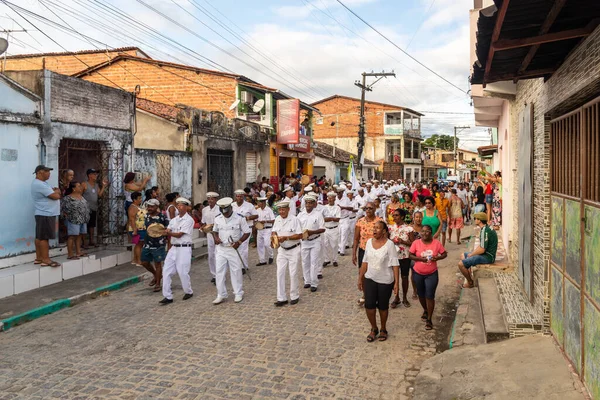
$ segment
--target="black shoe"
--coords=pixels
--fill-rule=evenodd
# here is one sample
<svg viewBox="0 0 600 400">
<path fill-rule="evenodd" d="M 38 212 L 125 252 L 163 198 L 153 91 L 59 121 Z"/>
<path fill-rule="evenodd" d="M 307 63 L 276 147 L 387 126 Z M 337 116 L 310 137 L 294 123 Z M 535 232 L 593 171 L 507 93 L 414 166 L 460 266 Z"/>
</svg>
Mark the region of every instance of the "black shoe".
<svg viewBox="0 0 600 400">
<path fill-rule="evenodd" d="M 345 256 L 345 254 L 340 252 L 338 252 L 339 256 L 343 256 L 341 257 Z"/>
<path fill-rule="evenodd" d="M 193 294 L 189 294 L 187 293 L 183 296 L 182 300 L 187 300 L 193 297 Z"/>
<path fill-rule="evenodd" d="M 261 263 L 257 263 L 256 266 L 263 266 L 268 264 L 265 262 L 259 262 Z"/>
<path fill-rule="evenodd" d="M 317 287 L 311 287 L 311 292 L 316 292 L 317 291 Z"/>
<path fill-rule="evenodd" d="M 330 263 L 329 260 L 328 262 L 324 262 L 322 265 L 323 267 L 327 267 Z"/>
<path fill-rule="evenodd" d="M 246 273 L 246 269 L 248 268 L 242 268 L 242 274 L 245 275 Z"/>
<path fill-rule="evenodd" d="M 292 300 L 290 302 L 291 305 L 294 305 L 298 303 L 299 302 L 299 298 Z"/>
<path fill-rule="evenodd" d="M 304 286 L 305 290 L 306 288 L 310 288 L 312 286 L 309 284 L 305 284 Z"/>
<path fill-rule="evenodd" d="M 273 304 L 277 307 L 281 307 L 289 303 L 288 302 L 287 300 L 285 301 L 277 301 Z"/>
<path fill-rule="evenodd" d="M 210 282 L 214 284 L 216 284 L 216 278 L 212 278 Z"/>
<path fill-rule="evenodd" d="M 338 262 L 334 262 L 333 265 L 334 267 L 338 267 Z"/>
<path fill-rule="evenodd" d="M 273 258 L 269 258 L 268 263 L 269 265 L 273 264 L 273 260 L 274 262 Z"/>
<path fill-rule="evenodd" d="M 323 275 L 322 274 L 318 274 L 318 279 L 323 279 Z"/>
<path fill-rule="evenodd" d="M 173 303 L 173 299 L 171 299 L 163 298 L 160 302 L 159 300 L 159 304 L 163 305 L 167 305 Z"/>
</svg>

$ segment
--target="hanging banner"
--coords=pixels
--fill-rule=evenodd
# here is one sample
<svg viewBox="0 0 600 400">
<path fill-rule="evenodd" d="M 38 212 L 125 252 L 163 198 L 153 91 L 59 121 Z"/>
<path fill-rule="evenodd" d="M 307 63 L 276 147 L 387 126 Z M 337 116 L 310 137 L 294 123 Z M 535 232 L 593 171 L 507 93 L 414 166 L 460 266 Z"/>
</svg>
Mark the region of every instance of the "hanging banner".
<svg viewBox="0 0 600 400">
<path fill-rule="evenodd" d="M 298 135 L 298 143 L 296 144 L 291 144 L 287 145 L 288 149 L 300 152 L 310 152 L 310 137 L 303 134 Z"/>
<path fill-rule="evenodd" d="M 299 99 L 290 99 L 288 100 L 277 100 L 277 144 L 299 144 Z"/>
</svg>

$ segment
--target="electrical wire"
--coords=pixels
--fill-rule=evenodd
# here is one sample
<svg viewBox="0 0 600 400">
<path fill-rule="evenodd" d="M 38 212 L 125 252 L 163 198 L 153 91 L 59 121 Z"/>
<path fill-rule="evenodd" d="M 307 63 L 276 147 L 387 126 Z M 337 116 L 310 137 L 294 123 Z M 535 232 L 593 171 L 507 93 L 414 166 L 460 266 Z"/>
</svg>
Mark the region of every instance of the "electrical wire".
<svg viewBox="0 0 600 400">
<path fill-rule="evenodd" d="M 432 1 L 429 7 L 423 17 L 421 21 L 413 34 L 406 47 L 406 49 L 407 51 L 423 24 L 426 19 L 427 14 L 428 15 L 432 8 L 435 3 L 436 0 L 432 0 Z"/>
</svg>

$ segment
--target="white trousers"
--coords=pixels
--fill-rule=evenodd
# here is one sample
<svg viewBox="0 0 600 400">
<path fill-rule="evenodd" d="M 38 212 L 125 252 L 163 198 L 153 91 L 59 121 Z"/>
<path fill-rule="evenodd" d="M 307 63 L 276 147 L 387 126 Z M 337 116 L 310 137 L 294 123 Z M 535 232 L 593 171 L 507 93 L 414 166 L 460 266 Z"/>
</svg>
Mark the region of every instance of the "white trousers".
<svg viewBox="0 0 600 400">
<path fill-rule="evenodd" d="M 232 288 L 235 296 L 243 296 L 243 283 L 242 264 L 239 257 L 234 248 L 230 247 L 225 247 L 220 245 L 216 247 L 216 284 L 218 295 L 223 298 L 228 298 L 228 291 L 226 285 L 226 280 L 227 268 L 229 270 Z"/>
<path fill-rule="evenodd" d="M 348 239 L 349 231 L 350 227 L 349 218 L 345 218 L 340 220 L 339 231 L 340 238 L 338 247 L 339 247 L 338 251 L 342 254 L 345 254 L 345 249 Z"/>
<path fill-rule="evenodd" d="M 208 251 L 208 261 L 210 274 L 211 274 L 214 279 L 216 276 L 216 263 L 215 246 L 214 239 L 212 233 L 208 233 L 207 235 Z"/>
<path fill-rule="evenodd" d="M 272 229 L 263 229 L 257 231 L 257 246 L 259 261 L 259 263 L 265 263 L 269 259 L 273 258 L 273 250 L 270 245 L 270 241 Z"/>
<path fill-rule="evenodd" d="M 162 285 L 163 296 L 168 299 L 173 299 L 172 289 L 171 291 L 172 276 L 176 273 L 178 274 L 181 282 L 184 293 L 193 294 L 190 277 L 189 274 L 191 265 L 192 249 L 191 247 L 173 247 L 168 252 L 163 266 Z"/>
<path fill-rule="evenodd" d="M 239 247 L 238 250 L 243 259 L 243 263 L 246 268 L 250 266 L 248 265 L 249 251 L 249 238 L 243 242 Z M 239 256 L 238 259 L 239 261 Z"/>
<path fill-rule="evenodd" d="M 288 298 L 286 292 L 286 276 L 289 270 L 290 286 L 290 299 L 294 300 L 299 298 L 299 285 L 297 275 L 297 270 L 299 262 L 299 258 L 301 253 L 300 246 L 290 250 L 286 250 L 281 247 L 278 249 L 276 262 L 277 264 L 277 301 L 286 301 Z"/>
<path fill-rule="evenodd" d="M 301 254 L 303 270 L 304 284 L 309 284 L 313 287 L 318 287 L 318 275 L 322 269 L 321 258 L 321 238 L 306 243 L 311 243 L 305 245 L 305 241 L 302 242 L 301 249 Z"/>
<path fill-rule="evenodd" d="M 346 246 L 352 247 L 354 239 L 355 229 L 357 219 L 356 217 L 353 219 L 348 219 L 348 238 L 346 244 Z"/>
<path fill-rule="evenodd" d="M 323 257 L 324 262 L 337 262 L 338 258 L 338 249 L 340 241 L 340 232 L 339 227 L 332 229 L 326 229 L 323 240 Z"/>
</svg>

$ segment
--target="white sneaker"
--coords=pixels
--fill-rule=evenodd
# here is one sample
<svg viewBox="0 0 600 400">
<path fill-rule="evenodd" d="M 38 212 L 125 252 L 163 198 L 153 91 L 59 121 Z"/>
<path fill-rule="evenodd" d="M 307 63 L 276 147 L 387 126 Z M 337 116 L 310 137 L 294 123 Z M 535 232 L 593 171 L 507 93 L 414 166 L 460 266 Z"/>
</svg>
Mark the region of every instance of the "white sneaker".
<svg viewBox="0 0 600 400">
<path fill-rule="evenodd" d="M 243 296 L 239 295 L 236 295 L 234 301 L 235 303 L 239 303 L 243 300 Z"/>
<path fill-rule="evenodd" d="M 221 303 L 225 301 L 225 298 L 221 297 L 222 296 L 218 296 L 214 299 L 212 303 L 216 305 Z"/>
</svg>

